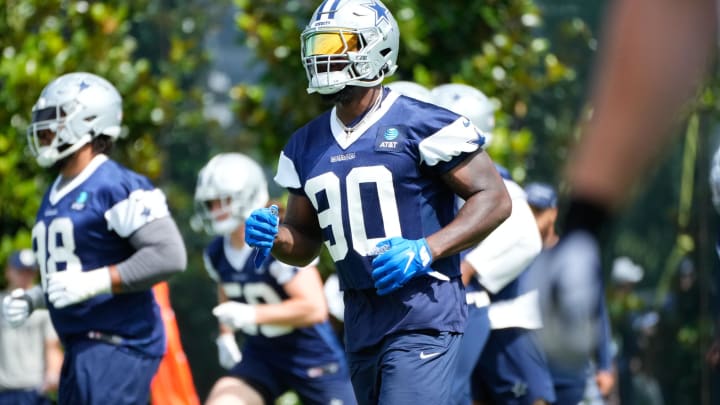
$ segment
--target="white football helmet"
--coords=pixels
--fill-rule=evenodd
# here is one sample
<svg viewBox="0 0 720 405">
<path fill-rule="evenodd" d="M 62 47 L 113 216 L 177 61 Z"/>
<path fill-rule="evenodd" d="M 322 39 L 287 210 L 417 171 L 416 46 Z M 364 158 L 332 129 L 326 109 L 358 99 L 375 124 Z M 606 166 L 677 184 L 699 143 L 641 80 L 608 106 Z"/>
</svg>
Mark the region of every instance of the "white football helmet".
<svg viewBox="0 0 720 405">
<path fill-rule="evenodd" d="M 121 132 L 122 110 L 122 98 L 114 86 L 103 78 L 90 73 L 78 72 L 63 75 L 55 79 L 44 88 L 32 109 L 32 122 L 27 132 L 30 149 L 40 166 L 47 167 L 70 155 L 99 135 L 106 135 L 113 139 L 117 138 Z"/>
<path fill-rule="evenodd" d="M 231 233 L 250 215 L 253 210 L 264 207 L 267 203 L 269 198 L 266 179 L 262 169 L 254 160 L 241 153 L 222 153 L 212 158 L 199 172 L 194 199 L 195 203 L 195 215 L 191 221 L 193 228 L 197 230 L 204 229 L 209 235 L 223 235 Z M 219 201 L 220 209 L 212 210 L 210 205 L 213 200 Z"/>
<path fill-rule="evenodd" d="M 396 91 L 405 96 L 429 103 L 432 103 L 432 96 L 430 90 L 423 86 L 417 83 L 409 81 L 395 81 L 384 85 L 394 91 Z"/>
<path fill-rule="evenodd" d="M 309 83 L 307 93 L 334 94 L 349 85 L 365 87 L 373 87 L 395 72 L 399 46 L 399 29 L 396 21 L 388 9 L 379 0 L 325 0 L 316 10 L 301 36 L 301 55 Z"/>
<path fill-rule="evenodd" d="M 431 94 L 433 98 L 433 102 L 438 105 L 468 118 L 477 128 L 483 132 L 486 137 L 486 145 L 490 143 L 489 136 L 494 128 L 495 121 L 494 117 L 495 107 L 493 103 L 480 90 L 468 85 L 455 83 L 439 85 L 431 90 Z"/>
</svg>

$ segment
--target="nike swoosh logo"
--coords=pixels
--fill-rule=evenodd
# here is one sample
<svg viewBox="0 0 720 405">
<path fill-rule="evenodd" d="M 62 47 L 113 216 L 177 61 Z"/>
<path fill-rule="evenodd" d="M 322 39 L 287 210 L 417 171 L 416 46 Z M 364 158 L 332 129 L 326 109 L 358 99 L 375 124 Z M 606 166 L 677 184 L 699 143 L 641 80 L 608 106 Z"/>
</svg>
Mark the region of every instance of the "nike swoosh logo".
<svg viewBox="0 0 720 405">
<path fill-rule="evenodd" d="M 403 270 L 403 273 L 405 273 L 408 269 L 412 262 L 415 256 L 415 253 L 411 251 L 407 251 L 406 254 L 408 257 L 406 264 Z"/>
<path fill-rule="evenodd" d="M 434 353 L 429 353 L 421 352 L 419 357 L 420 357 L 421 360 L 423 360 L 437 356 L 441 354 L 441 353 L 438 352 Z"/>
</svg>

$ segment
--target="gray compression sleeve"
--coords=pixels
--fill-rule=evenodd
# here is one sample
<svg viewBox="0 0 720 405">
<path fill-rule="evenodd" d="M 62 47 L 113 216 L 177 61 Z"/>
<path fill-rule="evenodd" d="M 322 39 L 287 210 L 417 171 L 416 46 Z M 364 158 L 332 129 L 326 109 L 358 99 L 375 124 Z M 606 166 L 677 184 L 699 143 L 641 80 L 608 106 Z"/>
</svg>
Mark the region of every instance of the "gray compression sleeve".
<svg viewBox="0 0 720 405">
<path fill-rule="evenodd" d="M 133 292 L 148 289 L 158 282 L 166 280 L 172 275 L 183 271 L 187 264 L 187 256 L 185 246 L 181 235 L 174 220 L 170 216 L 157 219 L 141 227 L 130 236 L 129 240 L 136 252 L 126 260 L 116 266 L 121 279 L 123 292 Z"/>
</svg>

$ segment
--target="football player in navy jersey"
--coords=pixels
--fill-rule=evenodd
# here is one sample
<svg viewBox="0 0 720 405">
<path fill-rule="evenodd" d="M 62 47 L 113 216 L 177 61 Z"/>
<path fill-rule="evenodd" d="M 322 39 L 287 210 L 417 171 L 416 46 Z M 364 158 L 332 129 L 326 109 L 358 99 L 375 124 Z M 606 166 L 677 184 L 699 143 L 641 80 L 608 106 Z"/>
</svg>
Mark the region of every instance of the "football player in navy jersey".
<svg viewBox="0 0 720 405">
<path fill-rule="evenodd" d="M 317 8 L 301 36 L 301 55 L 309 83 L 308 90 L 333 101 L 334 107 L 295 132 L 281 153 L 275 181 L 290 191 L 287 212 L 281 225 L 267 208 L 254 211 L 246 223 L 245 240 L 252 246 L 271 249 L 272 255 L 285 262 L 303 266 L 317 256 L 323 242 L 334 260 L 345 302 L 345 342 L 356 396 L 360 404 L 448 404 L 459 344 L 466 321 L 467 308 L 460 274 L 458 252 L 475 244 L 500 224 L 510 213 L 510 198 L 490 158 L 482 149 L 484 138 L 468 119 L 434 105 L 403 96 L 382 86 L 384 78 L 394 73 L 399 49 L 398 25 L 388 9 L 378 0 L 327 0 Z M 459 212 L 455 204 L 455 194 L 467 201 Z"/>
<path fill-rule="evenodd" d="M 199 173 L 195 195 L 197 217 L 207 233 L 216 236 L 204 251 L 205 266 L 211 278 L 218 283 L 219 305 L 212 310 L 219 321 L 221 333 L 217 340 L 220 364 L 231 372 L 216 383 L 207 400 L 208 404 L 273 404 L 276 398 L 292 388 L 305 404 L 356 404 L 343 351 L 328 321 L 328 311 L 320 275 L 314 266 L 299 268 L 284 264 L 271 257 L 255 259 L 260 253 L 244 243 L 244 221 L 253 209 L 264 207 L 268 202 L 267 184 L 262 169 L 255 161 L 240 153 L 224 153 L 213 157 Z M 242 352 L 238 347 L 234 334 L 239 329 L 245 336 Z"/>
<path fill-rule="evenodd" d="M 21 292 L 4 301 L 4 314 L 16 322 L 22 322 L 34 309 L 46 305 L 65 350 L 58 395 L 59 404 L 129 404 L 148 403 L 150 383 L 165 350 L 165 337 L 159 310 L 150 287 L 155 283 L 183 270 L 186 265 L 185 246 L 167 205 L 164 193 L 143 176 L 125 168 L 107 157 L 113 142 L 121 133 L 122 98 L 113 85 L 97 75 L 78 72 L 60 76 L 45 87 L 32 110 L 32 123 L 28 131 L 30 148 L 40 166 L 57 168 L 59 175 L 44 196 L 32 232 L 33 246 L 41 272 L 42 287 Z"/>
</svg>

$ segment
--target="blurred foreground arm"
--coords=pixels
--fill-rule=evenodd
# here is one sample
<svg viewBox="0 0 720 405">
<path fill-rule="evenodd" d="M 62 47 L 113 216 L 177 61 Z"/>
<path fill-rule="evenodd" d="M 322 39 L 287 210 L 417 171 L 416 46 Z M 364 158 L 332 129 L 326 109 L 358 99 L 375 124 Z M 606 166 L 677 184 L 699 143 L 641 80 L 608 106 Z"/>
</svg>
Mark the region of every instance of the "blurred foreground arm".
<svg viewBox="0 0 720 405">
<path fill-rule="evenodd" d="M 533 265 L 542 267 L 538 281 L 544 328 L 540 333 L 544 348 L 550 359 L 575 366 L 585 363 L 597 344 L 598 311 L 601 281 L 600 236 L 612 214 L 620 208 L 669 139 L 682 116 L 684 105 L 696 92 L 710 63 L 716 43 L 716 2 L 712 0 L 632 0 L 614 2 L 605 23 L 605 37 L 601 43 L 591 105 L 594 110 L 592 117 L 583 129 L 580 142 L 573 151 L 567 174 L 571 191 L 571 198 L 564 224 L 563 236 L 557 246 L 540 257 Z"/>
<path fill-rule="evenodd" d="M 610 210 L 616 209 L 627 197 L 628 191 L 643 175 L 670 137 L 681 116 L 683 106 L 695 93 L 713 57 L 716 47 L 717 3 L 713 0 L 632 0 L 614 2 L 606 19 L 604 39 L 600 44 L 599 64 L 597 68 L 591 105 L 594 110 L 592 117 L 583 130 L 581 141 L 574 151 L 568 170 L 573 195 L 592 201 Z"/>
</svg>

